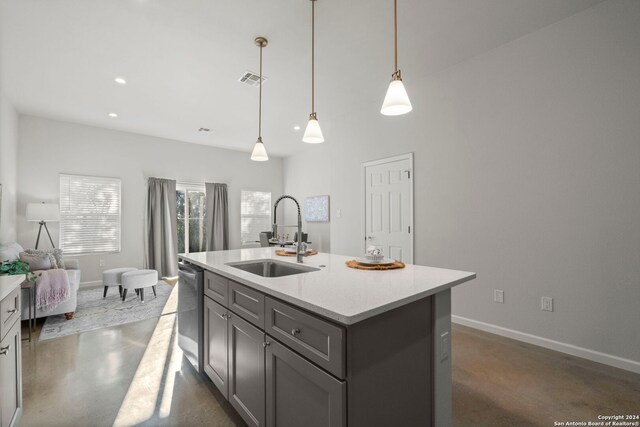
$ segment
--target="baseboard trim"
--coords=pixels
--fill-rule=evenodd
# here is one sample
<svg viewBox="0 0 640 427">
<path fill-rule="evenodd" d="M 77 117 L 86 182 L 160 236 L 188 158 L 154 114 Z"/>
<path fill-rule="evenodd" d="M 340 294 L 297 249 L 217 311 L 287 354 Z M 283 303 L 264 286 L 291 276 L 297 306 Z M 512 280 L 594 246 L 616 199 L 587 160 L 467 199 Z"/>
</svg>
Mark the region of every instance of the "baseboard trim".
<svg viewBox="0 0 640 427">
<path fill-rule="evenodd" d="M 81 282 L 79 286 L 80 288 L 93 287 L 98 286 L 102 284 L 102 281 L 100 280 L 97 281 Z"/>
<path fill-rule="evenodd" d="M 524 342 L 571 355 L 640 374 L 640 362 L 572 345 L 529 334 L 487 323 L 455 315 L 452 315 L 452 322 L 498 335 Z"/>
</svg>

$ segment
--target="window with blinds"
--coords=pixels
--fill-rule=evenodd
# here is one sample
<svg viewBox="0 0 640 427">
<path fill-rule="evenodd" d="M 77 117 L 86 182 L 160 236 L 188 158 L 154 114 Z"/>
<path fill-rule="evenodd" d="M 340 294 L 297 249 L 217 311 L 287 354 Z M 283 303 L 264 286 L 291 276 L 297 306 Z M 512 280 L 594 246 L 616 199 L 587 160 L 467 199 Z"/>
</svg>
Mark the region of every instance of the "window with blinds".
<svg viewBox="0 0 640 427">
<path fill-rule="evenodd" d="M 60 175 L 60 246 L 66 254 L 110 253 L 120 252 L 121 246 L 121 179 L 112 178 L 72 175 Z"/>
<path fill-rule="evenodd" d="M 241 193 L 241 240 L 243 245 L 254 244 L 259 240 L 259 233 L 265 231 L 271 231 L 271 192 L 248 191 L 244 190 Z"/>
</svg>

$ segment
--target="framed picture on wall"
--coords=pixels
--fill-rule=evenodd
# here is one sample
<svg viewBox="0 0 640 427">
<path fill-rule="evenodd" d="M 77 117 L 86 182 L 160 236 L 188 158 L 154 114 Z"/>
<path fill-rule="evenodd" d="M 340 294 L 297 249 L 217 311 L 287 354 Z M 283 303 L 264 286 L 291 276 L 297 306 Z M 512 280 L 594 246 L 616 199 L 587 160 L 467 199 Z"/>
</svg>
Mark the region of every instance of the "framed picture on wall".
<svg viewBox="0 0 640 427">
<path fill-rule="evenodd" d="M 319 196 L 306 197 L 304 201 L 304 215 L 305 221 L 310 222 L 329 222 L 329 195 L 323 195 Z"/>
</svg>

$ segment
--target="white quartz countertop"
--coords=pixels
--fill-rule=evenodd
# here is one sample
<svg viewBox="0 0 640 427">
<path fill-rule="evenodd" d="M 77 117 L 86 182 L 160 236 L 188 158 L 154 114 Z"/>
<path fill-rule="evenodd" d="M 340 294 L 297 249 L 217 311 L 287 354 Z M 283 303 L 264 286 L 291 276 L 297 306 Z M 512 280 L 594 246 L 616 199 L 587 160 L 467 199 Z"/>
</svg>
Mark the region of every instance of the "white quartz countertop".
<svg viewBox="0 0 640 427">
<path fill-rule="evenodd" d="M 296 264 L 296 258 L 275 255 L 276 248 L 255 248 L 248 249 L 180 254 L 180 258 L 257 290 L 345 325 L 350 325 L 393 309 L 432 295 L 475 278 L 476 273 L 407 264 L 403 269 L 372 271 L 352 269 L 346 266 L 345 262 L 355 258 L 339 255 L 322 253 L 304 258 L 304 265 L 321 269 L 311 272 L 272 278 L 262 277 L 225 264 L 232 262 L 263 259 L 269 259 Z"/>
<path fill-rule="evenodd" d="M 2 300 L 8 295 L 16 288 L 22 284 L 26 277 L 24 274 L 19 275 L 6 275 L 0 276 L 0 300 Z"/>
</svg>

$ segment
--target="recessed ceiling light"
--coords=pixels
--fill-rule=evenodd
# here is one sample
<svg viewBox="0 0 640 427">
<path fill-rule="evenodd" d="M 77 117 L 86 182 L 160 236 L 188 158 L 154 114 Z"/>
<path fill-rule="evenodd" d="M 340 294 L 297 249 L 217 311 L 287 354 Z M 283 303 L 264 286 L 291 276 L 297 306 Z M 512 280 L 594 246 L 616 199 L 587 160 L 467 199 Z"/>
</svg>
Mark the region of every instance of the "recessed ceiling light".
<svg viewBox="0 0 640 427">
<path fill-rule="evenodd" d="M 118 117 L 118 114 L 111 112 L 113 113 L 109 113 L 108 116 L 114 118 Z"/>
<path fill-rule="evenodd" d="M 114 79 L 115 82 L 121 85 L 125 85 L 127 83 L 125 79 L 120 77 L 118 77 Z"/>
<path fill-rule="evenodd" d="M 293 129 L 297 131 L 301 129 L 301 127 L 296 125 L 296 126 L 293 127 Z"/>
</svg>

